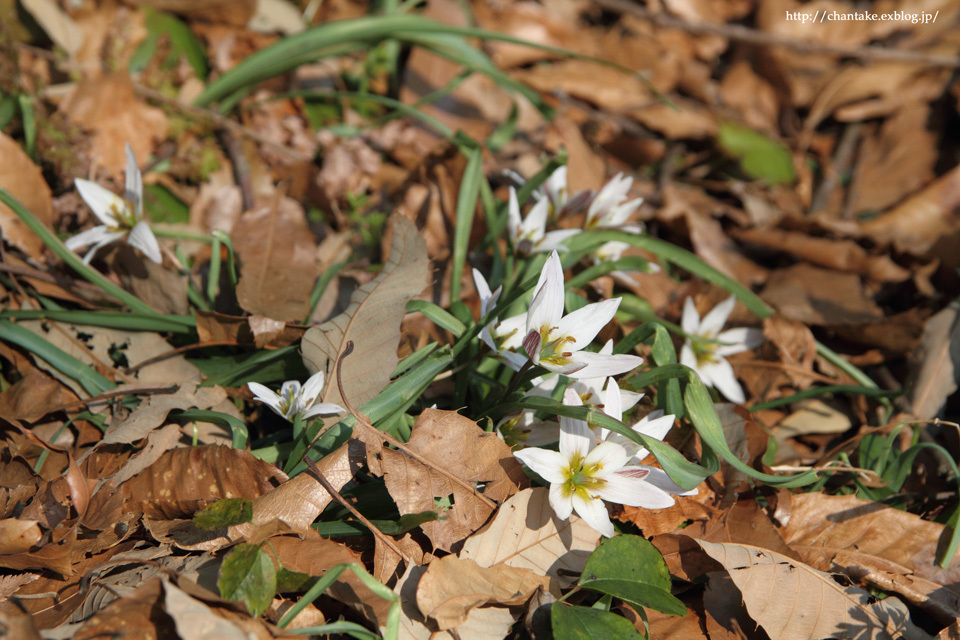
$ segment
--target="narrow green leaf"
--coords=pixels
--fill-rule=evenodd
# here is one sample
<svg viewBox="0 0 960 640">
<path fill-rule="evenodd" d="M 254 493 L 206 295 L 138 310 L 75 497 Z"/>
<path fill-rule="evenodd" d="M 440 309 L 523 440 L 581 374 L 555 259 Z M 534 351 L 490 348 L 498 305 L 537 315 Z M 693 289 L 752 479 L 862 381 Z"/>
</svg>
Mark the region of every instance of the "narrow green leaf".
<svg viewBox="0 0 960 640">
<path fill-rule="evenodd" d="M 269 607 L 276 593 L 277 581 L 276 568 L 272 559 L 258 545 L 242 544 L 235 547 L 224 559 L 220 569 L 220 575 L 217 583 L 221 596 L 229 600 L 244 602 L 253 617 L 261 616 Z"/>
<path fill-rule="evenodd" d="M 671 594 L 671 581 L 668 569 L 659 551 L 647 540 L 635 535 L 620 535 L 603 541 L 589 557 L 579 580 L 579 586 L 614 596 L 635 605 L 652 608 L 667 614 L 681 616 L 686 614 L 686 606 Z"/>
<path fill-rule="evenodd" d="M 248 498 L 233 498 L 217 500 L 198 513 L 193 516 L 192 520 L 195 526 L 201 530 L 210 531 L 252 521 L 253 516 L 252 503 Z"/>
<path fill-rule="evenodd" d="M 551 605 L 551 624 L 554 640 L 631 640 L 643 638 L 628 620 L 615 614 L 587 607 L 568 605 L 562 602 L 556 602 Z"/>
<path fill-rule="evenodd" d="M 10 310 L 0 311 L 0 319 L 25 320 L 43 319 L 80 325 L 102 327 L 130 331 L 167 332 L 185 334 L 194 333 L 196 324 L 194 316 L 150 314 L 104 310 L 93 311 L 85 310 L 69 310 L 56 309 L 52 310 Z"/>
<path fill-rule="evenodd" d="M 32 98 L 24 93 L 17 96 L 19 102 L 25 143 L 25 148 L 26 152 L 32 159 L 36 160 L 36 145 L 37 137 L 36 118 Z"/>
<path fill-rule="evenodd" d="M 437 325 L 442 328 L 453 333 L 456 337 L 460 337 L 466 329 L 466 325 L 443 308 L 431 302 L 420 300 L 412 300 L 407 303 L 406 309 L 407 313 L 421 313 Z"/>
<path fill-rule="evenodd" d="M 468 162 L 460 185 L 457 201 L 451 269 L 450 300 L 459 300 L 464 265 L 466 261 L 467 250 L 479 193 L 480 183 L 483 179 L 482 151 L 478 147 L 468 152 Z"/>
<path fill-rule="evenodd" d="M 19 346 L 40 358 L 65 375 L 81 384 L 88 393 L 93 396 L 115 389 L 115 384 L 88 365 L 60 349 L 40 336 L 25 328 L 8 320 L 0 320 L 0 341 L 5 341 Z"/>
<path fill-rule="evenodd" d="M 188 410 L 175 410 L 170 412 L 169 419 L 174 420 L 207 422 L 230 428 L 232 433 L 232 444 L 236 449 L 245 449 L 249 436 L 247 427 L 244 422 L 228 414 L 211 410 L 190 409 Z"/>
</svg>

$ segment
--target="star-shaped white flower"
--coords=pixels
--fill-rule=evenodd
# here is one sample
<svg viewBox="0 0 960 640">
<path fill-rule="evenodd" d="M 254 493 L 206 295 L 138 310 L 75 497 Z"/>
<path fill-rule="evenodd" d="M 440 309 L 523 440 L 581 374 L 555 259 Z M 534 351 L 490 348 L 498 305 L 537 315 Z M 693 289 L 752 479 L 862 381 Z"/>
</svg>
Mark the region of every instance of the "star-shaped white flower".
<svg viewBox="0 0 960 640">
<path fill-rule="evenodd" d="M 345 409 L 334 403 L 315 403 L 324 386 L 324 373 L 320 371 L 313 375 L 301 386 L 299 381 L 285 381 L 278 393 L 259 383 L 250 382 L 247 386 L 257 399 L 265 404 L 276 413 L 292 423 L 298 414 L 305 420 L 318 415 L 330 415 L 345 412 Z"/>
<path fill-rule="evenodd" d="M 639 207 L 644 200 L 640 198 L 624 202 L 632 184 L 632 178 L 624 176 L 619 173 L 602 187 L 593 199 L 588 209 L 584 229 L 601 228 L 620 228 L 639 233 L 642 228 L 639 224 L 627 225 L 627 220 Z"/>
<path fill-rule="evenodd" d="M 689 336 L 682 348 L 680 360 L 682 364 L 695 370 L 705 385 L 713 386 L 731 401 L 742 404 L 745 400 L 743 389 L 737 381 L 733 370 L 725 356 L 753 349 L 764 342 L 762 330 L 752 328 L 738 328 L 720 332 L 736 303 L 735 297 L 731 296 L 711 310 L 702 320 L 691 298 L 686 298 L 681 323 L 683 331 Z M 718 341 L 706 342 L 697 338 Z"/>
<path fill-rule="evenodd" d="M 125 236 L 129 244 L 140 249 L 149 259 L 158 264 L 162 262 L 161 250 L 156 238 L 142 215 L 143 201 L 143 191 L 142 176 L 132 149 L 128 143 L 125 148 L 126 154 L 126 173 L 124 199 L 91 181 L 75 178 L 75 184 L 80 195 L 102 224 L 80 233 L 66 240 L 65 246 L 72 251 L 87 246 L 91 247 L 84 257 L 83 262 L 88 265 L 98 249 Z"/>
<path fill-rule="evenodd" d="M 616 383 L 613 379 L 605 376 L 593 378 L 575 379 L 571 386 L 577 393 L 583 404 L 598 405 L 603 405 L 605 401 L 604 387 L 605 383 L 608 389 Z M 627 411 L 637 404 L 644 394 L 618 388 L 620 397 L 620 407 L 623 411 Z M 602 355 L 612 355 L 614 344 L 612 339 L 607 341 L 598 353 Z"/>
<path fill-rule="evenodd" d="M 613 537 L 614 530 L 603 501 L 632 506 L 651 508 L 666 508 L 674 503 L 673 498 L 645 481 L 650 470 L 628 465 L 630 456 L 623 446 L 614 442 L 596 443 L 595 435 L 585 421 L 560 416 L 559 452 L 540 448 L 527 448 L 513 454 L 550 484 L 549 501 L 558 518 L 566 520 L 574 510 L 589 525 L 606 537 Z M 568 396 L 575 402 L 577 397 L 574 391 L 565 392 L 565 404 Z"/>
<path fill-rule="evenodd" d="M 511 368 L 517 371 L 524 365 L 527 359 L 523 354 L 513 351 L 522 347 L 522 337 L 526 322 L 526 314 L 522 314 L 501 321 L 497 318 L 492 319 L 481 331 L 480 336 L 482 341 L 489 346 L 491 350 Z M 476 288 L 481 301 L 481 319 L 496 305 L 503 288 L 498 286 L 492 293 L 483 275 L 476 269 L 472 269 L 473 277 Z"/>
<path fill-rule="evenodd" d="M 527 214 L 525 218 L 521 218 L 520 208 L 515 189 L 511 187 L 509 192 L 508 213 L 508 230 L 512 244 L 519 252 L 527 254 L 554 251 L 566 251 L 566 247 L 561 244 L 563 240 L 580 233 L 580 229 L 568 229 L 545 232 L 550 205 L 550 200 L 546 197 L 542 198 L 536 202 Z"/>
<path fill-rule="evenodd" d="M 625 354 L 606 355 L 582 350 L 596 338 L 596 334 L 613 318 L 621 299 L 615 298 L 587 305 L 564 316 L 564 279 L 562 267 L 557 253 L 553 252 L 546 262 L 534 292 L 532 301 L 526 317 L 526 328 L 523 347 L 533 363 L 573 378 L 594 378 L 621 374 L 635 368 L 644 362 L 641 357 Z"/>
</svg>

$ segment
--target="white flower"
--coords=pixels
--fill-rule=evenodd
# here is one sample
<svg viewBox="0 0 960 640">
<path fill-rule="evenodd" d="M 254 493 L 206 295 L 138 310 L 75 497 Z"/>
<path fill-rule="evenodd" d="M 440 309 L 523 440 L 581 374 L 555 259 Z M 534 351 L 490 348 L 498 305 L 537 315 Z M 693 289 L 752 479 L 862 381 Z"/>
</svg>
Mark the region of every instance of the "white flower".
<svg viewBox="0 0 960 640">
<path fill-rule="evenodd" d="M 549 198 L 542 198 L 534 204 L 525 218 L 521 219 L 520 208 L 517 198 L 515 189 L 511 187 L 509 192 L 508 215 L 508 229 L 512 244 L 520 252 L 525 254 L 559 250 L 566 252 L 566 248 L 560 243 L 564 240 L 581 232 L 579 229 L 556 230 L 549 232 L 545 231 L 550 204 Z"/>
<path fill-rule="evenodd" d="M 506 416 L 497 425 L 497 434 L 505 443 L 512 447 L 519 445 L 528 446 L 540 446 L 554 443 L 558 441 L 559 433 L 559 424 L 554 420 L 541 420 L 536 417 L 536 411 L 532 409 L 523 409 L 515 414 Z M 559 381 L 559 376 L 551 375 L 534 379 L 532 388 L 525 393 L 525 397 L 535 397 L 550 398 Z"/>
<path fill-rule="evenodd" d="M 623 446 L 630 457 L 629 462 L 649 471 L 645 481 L 666 494 L 690 496 L 698 493 L 697 488 L 687 491 L 678 485 L 660 468 L 638 464 L 649 455 L 649 451 L 641 445 L 621 434 L 600 428 L 598 433 L 600 441 L 609 441 Z M 656 410 L 632 425 L 630 429 L 637 433 L 662 441 L 665 436 L 674 425 L 676 419 L 674 415 L 664 415 L 663 410 Z M 621 393 L 615 380 L 611 378 L 606 389 L 603 412 L 619 421 L 622 421 L 622 411 L 627 410 L 620 405 Z"/>
<path fill-rule="evenodd" d="M 604 397 L 603 388 L 606 383 L 608 390 L 611 385 L 616 385 L 614 379 L 603 376 L 593 378 L 575 379 L 571 386 L 577 393 L 583 404 L 598 405 L 604 405 Z M 645 394 L 619 389 L 621 411 L 627 411 L 637 404 L 637 403 Z M 604 347 L 600 349 L 599 354 L 604 355 L 613 355 L 613 339 L 606 341 Z"/>
<path fill-rule="evenodd" d="M 564 316 L 564 280 L 562 267 L 557 253 L 553 252 L 546 262 L 534 292 L 532 301 L 526 317 L 526 328 L 523 347 L 533 363 L 541 365 L 551 371 L 575 378 L 594 378 L 620 374 L 633 369 L 642 364 L 643 358 L 625 354 L 607 355 L 582 350 L 592 341 L 600 330 L 612 319 L 620 303 L 620 297 L 585 306 Z"/>
<path fill-rule="evenodd" d="M 614 530 L 603 501 L 632 506 L 651 508 L 666 508 L 674 503 L 673 498 L 644 480 L 651 472 L 636 466 L 628 466 L 630 456 L 623 446 L 614 442 L 603 442 L 596 444 L 595 435 L 585 421 L 560 416 L 559 452 L 540 448 L 527 448 L 513 454 L 550 484 L 549 501 L 559 519 L 567 519 L 574 510 L 589 525 L 606 537 L 613 536 Z M 565 404 L 568 396 L 575 401 L 576 393 L 570 390 L 565 395 Z"/>
<path fill-rule="evenodd" d="M 143 204 L 142 200 L 143 190 L 142 177 L 132 149 L 128 143 L 125 148 L 126 152 L 126 174 L 124 198 L 121 198 L 112 192 L 91 181 L 75 178 L 75 184 L 80 195 L 96 216 L 103 223 L 66 240 L 65 246 L 72 251 L 87 246 L 91 246 L 82 261 L 87 265 L 98 249 L 125 236 L 130 245 L 139 248 L 149 259 L 158 264 L 163 260 L 158 242 L 142 214 Z"/>
<path fill-rule="evenodd" d="M 480 334 L 481 340 L 489 346 L 508 366 L 517 371 L 523 366 L 527 359 L 524 355 L 512 350 L 521 348 L 523 331 L 526 323 L 526 313 L 501 321 L 497 318 L 492 319 L 489 324 L 483 327 Z M 483 275 L 476 269 L 472 269 L 473 277 L 476 288 L 481 301 L 481 318 L 485 316 L 496 304 L 502 291 L 502 286 L 491 293 L 489 286 Z"/>
<path fill-rule="evenodd" d="M 619 173 L 604 185 L 596 195 L 588 208 L 584 229 L 588 229 L 600 227 L 617 227 L 634 232 L 639 233 L 642 228 L 639 224 L 626 225 L 627 220 L 643 202 L 642 198 L 624 202 L 632 184 L 632 178 L 623 176 L 623 173 Z"/>
<path fill-rule="evenodd" d="M 713 386 L 731 401 L 742 404 L 745 400 L 743 389 L 737 381 L 733 369 L 724 356 L 735 354 L 752 349 L 760 345 L 764 340 L 762 331 L 752 328 L 738 328 L 720 332 L 735 305 L 736 297 L 732 296 L 714 308 L 701 320 L 692 299 L 688 297 L 685 302 L 681 323 L 683 331 L 689 336 L 682 348 L 680 360 L 682 364 L 695 370 L 705 385 Z M 705 342 L 697 338 L 718 341 L 716 342 Z"/>
<path fill-rule="evenodd" d="M 315 403 L 324 385 L 324 372 L 319 371 L 308 379 L 302 386 L 298 381 L 285 381 L 278 393 L 261 384 L 253 382 L 248 383 L 248 387 L 258 400 L 266 404 L 272 410 L 292 423 L 298 414 L 305 420 L 315 416 L 344 413 L 345 409 L 334 403 Z"/>
</svg>

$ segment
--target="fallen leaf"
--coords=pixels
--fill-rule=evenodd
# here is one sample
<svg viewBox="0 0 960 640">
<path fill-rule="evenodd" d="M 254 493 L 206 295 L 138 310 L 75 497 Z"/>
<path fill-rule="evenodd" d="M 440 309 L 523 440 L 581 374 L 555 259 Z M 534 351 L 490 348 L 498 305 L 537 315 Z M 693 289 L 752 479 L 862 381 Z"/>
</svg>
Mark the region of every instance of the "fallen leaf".
<svg viewBox="0 0 960 640">
<path fill-rule="evenodd" d="M 4 158 L 0 172 L 0 186 L 8 191 L 45 226 L 50 228 L 53 216 L 53 208 L 50 190 L 39 167 L 35 165 L 18 143 L 0 131 L 0 157 Z M 32 258 L 41 261 L 44 245 L 41 239 L 29 229 L 11 209 L 0 202 L 0 227 L 4 239 L 21 250 Z"/>
<path fill-rule="evenodd" d="M 26 552 L 31 548 L 40 543 L 42 533 L 36 521 L 25 519 L 8 518 L 0 520 L 0 555 L 18 554 Z"/>
<path fill-rule="evenodd" d="M 166 11 L 179 14 L 190 19 L 231 25 L 237 27 L 243 27 L 253 16 L 256 10 L 257 0 L 208 0 L 200 5 L 190 0 L 131 0 L 132 4 L 139 6 L 147 6 L 162 11 Z"/>
<path fill-rule="evenodd" d="M 846 432 L 853 425 L 850 417 L 819 399 L 813 398 L 798 403 L 799 408 L 782 420 L 773 431 L 779 440 L 805 435 L 818 434 L 837 434 Z"/>
<path fill-rule="evenodd" d="M 386 387 L 397 362 L 397 349 L 400 339 L 400 324 L 408 301 L 421 292 L 427 285 L 429 269 L 425 245 L 415 226 L 406 218 L 395 216 L 390 219 L 393 232 L 390 252 L 379 275 L 353 293 L 349 307 L 341 314 L 305 333 L 302 343 L 304 362 L 312 374 L 323 370 L 328 383 L 322 401 L 343 405 L 335 375 L 335 365 L 350 340 L 354 345 L 353 354 L 344 360 L 342 367 L 342 383 L 351 405 L 360 407 Z"/>
<path fill-rule="evenodd" d="M 459 555 L 463 559 L 474 559 L 481 567 L 490 567 L 499 564 L 520 568 L 526 568 L 550 577 L 550 590 L 556 597 L 560 597 L 560 589 L 574 583 L 601 536 L 574 514 L 566 521 L 558 520 L 549 504 L 547 488 L 523 489 L 500 506 L 492 521 L 466 540 Z"/>
<path fill-rule="evenodd" d="M 960 206 L 960 165 L 952 169 L 897 206 L 873 219 L 861 224 L 861 231 L 865 236 L 882 245 L 892 244 L 897 250 L 920 256 L 927 254 L 939 240 L 960 229 L 960 215 L 956 214 Z"/>
<path fill-rule="evenodd" d="M 696 541 L 705 552 L 723 565 L 742 597 L 748 613 L 774 640 L 806 640 L 852 634 L 858 638 L 918 640 L 929 637 L 910 622 L 908 609 L 893 596 L 880 601 L 855 586 L 844 587 L 830 576 L 780 554 L 754 546 Z"/>
<path fill-rule="evenodd" d="M 539 588 L 548 588 L 548 579 L 528 569 L 512 567 L 500 564 L 490 567 L 481 567 L 475 561 L 450 555 L 432 561 L 421 578 L 417 590 L 417 605 L 424 615 L 435 620 L 441 630 L 454 628 L 465 622 L 470 611 L 487 604 L 496 604 L 510 606 L 523 604 Z"/>
<path fill-rule="evenodd" d="M 818 326 L 869 323 L 883 318 L 883 312 L 866 294 L 858 276 L 819 268 L 805 263 L 772 272 L 761 296 L 787 318 Z"/>
<path fill-rule="evenodd" d="M 316 246 L 300 204 L 288 198 L 282 198 L 279 202 L 250 211 L 241 216 L 231 235 L 235 250 L 241 262 L 240 277 L 236 291 L 239 304 L 245 311 L 283 321 L 302 321 L 308 312 L 310 294 L 319 273 L 316 262 Z"/>
<path fill-rule="evenodd" d="M 137 157 L 144 161 L 152 155 L 154 141 L 165 139 L 168 129 L 167 118 L 162 110 L 146 105 L 136 98 L 131 78 L 124 72 L 117 72 L 107 76 L 85 79 L 78 83 L 73 92 L 61 103 L 60 108 L 74 124 L 94 131 L 91 153 L 93 161 L 105 168 L 113 176 L 121 175 L 125 166 L 124 146 L 129 143 Z"/>
<path fill-rule="evenodd" d="M 816 341 L 810 329 L 803 323 L 786 318 L 779 314 L 775 314 L 764 320 L 763 325 L 764 337 L 774 346 L 781 361 L 790 367 L 783 370 L 791 382 L 800 390 L 808 388 L 813 383 L 813 377 L 804 374 L 804 372 L 813 373 L 813 367 L 816 357 Z"/>
<path fill-rule="evenodd" d="M 939 414 L 949 398 L 955 393 L 960 383 L 960 301 L 955 300 L 945 308 L 927 320 L 921 340 L 913 354 L 908 396 L 912 413 L 921 418 L 933 419 Z"/>
</svg>

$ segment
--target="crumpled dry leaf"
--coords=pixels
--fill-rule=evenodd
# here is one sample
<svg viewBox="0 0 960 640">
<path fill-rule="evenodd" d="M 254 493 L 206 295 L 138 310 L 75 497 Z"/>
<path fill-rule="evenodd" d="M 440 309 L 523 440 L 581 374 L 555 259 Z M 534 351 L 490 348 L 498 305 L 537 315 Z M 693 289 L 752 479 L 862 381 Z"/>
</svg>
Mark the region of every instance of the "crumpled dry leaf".
<svg viewBox="0 0 960 640">
<path fill-rule="evenodd" d="M 805 324 L 786 318 L 779 314 L 775 314 L 764 320 L 763 325 L 764 337 L 774 346 L 781 361 L 790 367 L 784 369 L 784 372 L 794 386 L 800 390 L 808 388 L 813 383 L 813 377 L 803 373 L 813 371 L 813 367 L 816 357 L 816 341 L 810 329 Z"/>
<path fill-rule="evenodd" d="M 390 252 L 379 275 L 353 293 L 349 306 L 343 313 L 319 326 L 308 329 L 302 341 L 304 363 L 311 372 L 324 371 L 327 384 L 322 401 L 343 405 L 335 374 L 336 363 L 350 341 L 354 344 L 353 355 L 344 359 L 341 370 L 343 387 L 349 394 L 349 403 L 358 408 L 378 394 L 389 382 L 390 375 L 398 361 L 396 354 L 400 339 L 399 327 L 408 301 L 421 292 L 427 285 L 429 269 L 427 253 L 423 240 L 412 222 L 400 216 L 390 218 L 393 233 Z"/>
<path fill-rule="evenodd" d="M 578 575 L 600 539 L 600 534 L 575 515 L 564 521 L 558 520 L 549 504 L 547 488 L 535 488 L 521 491 L 501 505 L 492 521 L 466 540 L 459 555 L 463 559 L 474 559 L 482 568 L 502 564 L 512 567 L 531 569 L 550 578 L 550 592 L 559 598 L 561 588 L 570 585 L 574 580 L 571 576 Z"/>
<path fill-rule="evenodd" d="M 124 72 L 118 72 L 107 76 L 82 80 L 73 91 L 60 105 L 60 109 L 77 125 L 94 131 L 91 152 L 92 159 L 114 176 L 119 177 L 124 172 L 125 162 L 124 148 L 126 143 L 130 144 L 137 158 L 145 160 L 152 155 L 154 141 L 165 139 L 168 129 L 167 117 L 162 110 L 146 105 L 136 98 L 130 77 Z"/>
<path fill-rule="evenodd" d="M 818 434 L 837 434 L 845 432 L 853 425 L 849 416 L 819 399 L 812 398 L 800 402 L 798 408 L 780 422 L 774 429 L 774 433 L 779 440 L 805 435 Z"/>
<path fill-rule="evenodd" d="M 53 208 L 50 189 L 47 184 L 40 169 L 23 150 L 18 143 L 0 131 L 0 157 L 5 158 L 0 167 L 0 186 L 10 192 L 19 202 L 45 225 L 50 227 L 53 216 Z M 43 243 L 20 219 L 11 209 L 0 202 L 0 228 L 3 234 L 3 239 L 23 251 L 33 259 L 42 261 Z"/>
<path fill-rule="evenodd" d="M 913 365 L 908 386 L 911 411 L 920 418 L 931 419 L 937 416 L 950 396 L 955 393 L 960 383 L 960 301 L 954 300 L 951 304 L 929 319 L 925 325 L 923 336 L 913 355 Z"/>
<path fill-rule="evenodd" d="M 870 323 L 882 319 L 884 314 L 874 301 L 868 297 L 858 276 L 819 268 L 806 263 L 799 264 L 772 272 L 761 296 L 787 318 L 814 325 L 853 325 Z"/>
<path fill-rule="evenodd" d="M 879 216 L 862 224 L 861 231 L 865 236 L 882 245 L 892 244 L 897 250 L 920 256 L 925 255 L 942 239 L 960 229 L 960 218 L 955 214 L 960 202 L 960 165 L 952 169 L 900 204 Z"/>
<path fill-rule="evenodd" d="M 417 605 L 424 615 L 435 620 L 441 630 L 454 628 L 465 622 L 470 611 L 487 604 L 496 604 L 510 606 L 523 604 L 539 588 L 547 588 L 550 580 L 529 569 L 516 568 L 501 564 L 490 567 L 480 567 L 475 561 L 450 555 L 432 561 L 420 579 L 417 591 Z"/>
<path fill-rule="evenodd" d="M 842 586 L 829 575 L 780 554 L 756 546 L 696 541 L 705 552 L 723 565 L 742 596 L 747 612 L 774 640 L 805 640 L 851 634 L 858 638 L 874 640 L 920 640 L 930 637 L 911 623 L 907 608 L 893 596 L 881 601 L 855 586 Z"/>
<path fill-rule="evenodd" d="M 240 277 L 237 288 L 238 303 L 248 312 L 283 321 L 302 321 L 309 310 L 310 293 L 319 274 L 315 258 L 316 246 L 299 202 L 284 198 L 274 204 L 245 213 L 235 225 L 232 235 L 235 250 L 241 262 Z"/>
<path fill-rule="evenodd" d="M 257 0 L 208 0 L 202 3 L 197 3 L 191 0 L 129 0 L 133 4 L 140 6 L 148 6 L 161 11 L 165 11 L 179 14 L 189 19 L 215 23 L 221 23 L 239 27 L 245 26 L 255 13 Z"/>
</svg>

